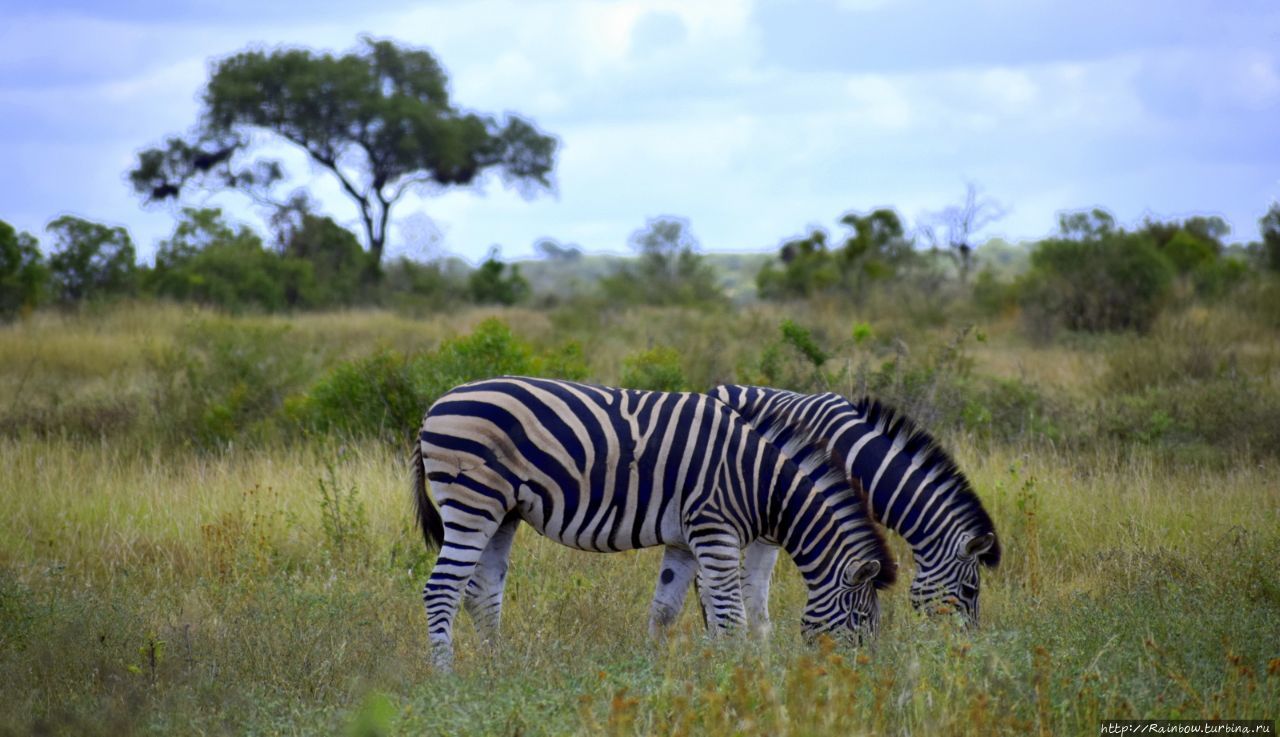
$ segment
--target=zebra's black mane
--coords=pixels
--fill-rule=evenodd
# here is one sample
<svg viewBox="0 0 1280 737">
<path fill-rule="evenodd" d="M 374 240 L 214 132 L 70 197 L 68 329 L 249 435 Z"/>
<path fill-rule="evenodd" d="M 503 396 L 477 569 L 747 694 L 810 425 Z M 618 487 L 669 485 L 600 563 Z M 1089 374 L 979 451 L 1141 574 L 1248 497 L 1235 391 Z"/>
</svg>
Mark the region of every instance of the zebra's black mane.
<svg viewBox="0 0 1280 737">
<path fill-rule="evenodd" d="M 993 523 L 967 478 L 947 451 L 925 430 L 906 414 L 876 399 L 866 396 L 854 404 L 856 410 L 867 418 L 867 422 L 873 426 L 882 426 L 886 437 L 899 443 L 909 457 L 923 453 L 924 465 L 939 469 L 937 477 L 940 483 L 950 479 L 954 481 L 951 491 L 954 506 L 968 511 L 971 530 L 976 537 L 992 532 L 995 541 L 991 548 L 979 557 L 980 562 L 989 567 L 997 567 L 1001 557 L 1001 547 Z"/>
</svg>

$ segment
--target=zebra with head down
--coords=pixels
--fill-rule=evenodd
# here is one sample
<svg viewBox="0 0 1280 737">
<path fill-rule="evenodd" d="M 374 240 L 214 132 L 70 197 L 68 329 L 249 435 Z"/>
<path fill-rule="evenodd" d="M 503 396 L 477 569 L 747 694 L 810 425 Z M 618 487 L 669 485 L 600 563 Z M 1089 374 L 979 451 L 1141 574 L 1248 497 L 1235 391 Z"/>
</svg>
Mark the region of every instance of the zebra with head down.
<svg viewBox="0 0 1280 737">
<path fill-rule="evenodd" d="M 863 492 L 874 519 L 900 534 L 911 547 L 917 571 L 909 592 L 912 605 L 931 614 L 955 612 L 972 626 L 979 622 L 979 566 L 996 567 L 1001 553 L 993 522 L 953 460 L 932 438 L 903 415 L 868 397 L 856 404 L 835 393 L 808 395 L 770 388 L 727 385 L 709 392 L 745 417 L 761 433 L 788 445 L 794 459 L 803 464 L 806 454 L 824 455 L 842 468 L 849 484 Z M 778 553 L 759 543 L 745 551 L 743 578 L 752 627 L 768 628 L 767 586 Z M 665 576 L 666 565 L 655 594 L 651 626 L 661 625 L 660 611 L 680 604 L 692 578 Z"/>
<path fill-rule="evenodd" d="M 803 470 L 726 405 L 708 395 L 624 390 L 556 380 L 507 377 L 458 386 L 437 400 L 426 415 L 413 454 L 414 493 L 426 543 L 441 550 L 423 593 L 435 661 L 446 668 L 452 660 L 452 624 L 461 600 L 484 634 L 494 635 L 499 621 L 508 554 L 521 520 L 552 540 L 581 550 L 607 552 L 663 545 L 687 558 L 678 575 L 697 578 L 713 633 L 740 628 L 746 620 L 740 576 L 742 550 L 760 541 L 787 551 L 804 577 L 809 593 L 802 620 L 805 632 L 872 633 L 878 622 L 877 590 L 891 583 L 895 568 L 882 537 L 839 471 L 815 456 Z M 426 494 L 429 480 L 435 501 Z"/>
</svg>

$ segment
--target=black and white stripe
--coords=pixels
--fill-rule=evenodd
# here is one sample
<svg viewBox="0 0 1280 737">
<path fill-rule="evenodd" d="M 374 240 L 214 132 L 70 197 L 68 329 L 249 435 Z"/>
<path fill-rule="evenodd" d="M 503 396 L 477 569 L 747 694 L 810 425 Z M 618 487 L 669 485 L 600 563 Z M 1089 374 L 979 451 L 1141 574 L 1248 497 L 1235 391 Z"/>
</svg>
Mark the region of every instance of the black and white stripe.
<svg viewBox="0 0 1280 737">
<path fill-rule="evenodd" d="M 1001 552 L 993 523 L 969 483 L 948 454 L 931 437 L 903 415 L 869 397 L 854 403 L 835 393 L 808 395 L 762 387 L 720 386 L 711 393 L 745 417 L 768 437 L 778 425 L 825 449 L 832 462 L 841 465 L 851 484 L 862 487 L 875 520 L 901 535 L 912 548 L 917 571 L 910 590 L 912 605 L 930 612 L 958 611 L 972 624 L 978 623 L 979 565 L 997 566 Z"/>
<path fill-rule="evenodd" d="M 553 540 L 582 550 L 608 552 L 660 545 L 689 552 L 713 631 L 733 630 L 746 622 L 739 570 L 743 548 L 758 540 L 781 546 L 795 561 L 810 591 L 802 623 L 806 631 L 873 632 L 878 616 L 875 588 L 888 584 L 894 568 L 885 545 L 857 495 L 843 482 L 816 489 L 811 475 L 840 479 L 840 470 L 814 464 L 809 476 L 726 405 L 706 395 L 623 390 L 555 380 L 507 377 L 458 386 L 440 398 L 427 413 L 414 454 L 415 497 L 425 538 L 441 551 L 423 593 L 436 662 L 450 663 L 452 623 L 461 598 L 481 626 L 492 632 L 498 624 L 507 553 L 520 520 Z M 430 481 L 438 509 L 426 495 L 426 480 Z"/>
</svg>

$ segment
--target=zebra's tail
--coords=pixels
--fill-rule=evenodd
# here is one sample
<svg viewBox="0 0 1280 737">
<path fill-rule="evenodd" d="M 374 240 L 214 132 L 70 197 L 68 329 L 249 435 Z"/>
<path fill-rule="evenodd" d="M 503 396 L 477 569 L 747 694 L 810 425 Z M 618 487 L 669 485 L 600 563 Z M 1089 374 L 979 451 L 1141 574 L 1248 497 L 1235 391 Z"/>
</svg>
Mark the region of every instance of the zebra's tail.
<svg viewBox="0 0 1280 737">
<path fill-rule="evenodd" d="M 427 481 L 423 458 L 421 441 L 415 436 L 411 456 L 411 474 L 412 492 L 416 509 L 417 522 L 422 531 L 426 547 L 430 550 L 439 550 L 443 543 L 444 537 L 443 521 L 437 509 L 427 493 Z"/>
</svg>

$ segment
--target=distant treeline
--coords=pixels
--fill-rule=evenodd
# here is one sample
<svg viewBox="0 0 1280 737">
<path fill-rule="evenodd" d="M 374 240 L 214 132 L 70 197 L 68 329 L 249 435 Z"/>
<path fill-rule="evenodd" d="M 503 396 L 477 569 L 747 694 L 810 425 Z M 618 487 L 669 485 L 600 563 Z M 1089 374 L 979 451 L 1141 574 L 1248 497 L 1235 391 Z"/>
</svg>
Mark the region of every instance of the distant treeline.
<svg viewBox="0 0 1280 737">
<path fill-rule="evenodd" d="M 845 214 L 839 221 L 847 231 L 837 238 L 820 229 L 783 242 L 775 256 L 717 255 L 714 260 L 702 253 L 686 221 L 673 217 L 654 218 L 631 236 L 635 258 L 589 256 L 576 247 L 545 240 L 536 245 L 542 259 L 524 264 L 540 288 L 535 290 L 519 265 L 501 262 L 495 251 L 476 269 L 455 258 L 423 263 L 404 258 L 374 265 L 354 234 L 298 200 L 272 217 L 270 240 L 244 225 L 230 224 L 218 209 L 182 209 L 172 236 L 159 243 L 153 265 L 141 264 L 127 230 L 66 215 L 48 224 L 49 245 L 42 249 L 35 237 L 0 221 L 0 311 L 8 319 L 44 305 L 68 307 L 123 298 L 158 298 L 237 311 L 295 311 L 369 305 L 439 310 L 465 304 L 557 303 L 572 299 L 594 300 L 605 305 L 713 305 L 754 297 L 770 300 L 830 298 L 860 303 L 874 290 L 888 287 L 969 297 L 978 308 L 989 313 L 1020 311 L 1033 331 L 1147 329 L 1164 304 L 1178 295 L 1220 300 L 1252 280 L 1280 272 L 1280 204 L 1275 204 L 1259 221 L 1258 241 L 1228 244 L 1229 226 L 1217 216 L 1147 222 L 1128 230 L 1102 209 L 1063 214 L 1057 235 L 1028 246 L 1028 266 L 1015 275 L 984 262 L 968 234 L 942 239 L 911 235 L 895 210 Z"/>
</svg>

